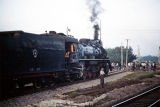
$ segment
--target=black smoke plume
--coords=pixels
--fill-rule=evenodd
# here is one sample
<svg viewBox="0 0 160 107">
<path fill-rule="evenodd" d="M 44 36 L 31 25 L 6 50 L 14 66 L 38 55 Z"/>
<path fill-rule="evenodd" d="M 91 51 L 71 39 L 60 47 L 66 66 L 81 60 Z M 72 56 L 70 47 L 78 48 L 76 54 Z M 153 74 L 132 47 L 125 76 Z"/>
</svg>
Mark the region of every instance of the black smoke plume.
<svg viewBox="0 0 160 107">
<path fill-rule="evenodd" d="M 90 20 L 92 24 L 93 22 L 94 34 L 94 40 L 98 40 L 98 33 L 100 29 L 99 28 L 98 21 L 97 23 L 98 19 L 98 15 L 103 12 L 103 7 L 102 9 L 101 4 L 99 0 L 87 0 L 87 2 L 86 3 L 91 13 Z"/>
</svg>

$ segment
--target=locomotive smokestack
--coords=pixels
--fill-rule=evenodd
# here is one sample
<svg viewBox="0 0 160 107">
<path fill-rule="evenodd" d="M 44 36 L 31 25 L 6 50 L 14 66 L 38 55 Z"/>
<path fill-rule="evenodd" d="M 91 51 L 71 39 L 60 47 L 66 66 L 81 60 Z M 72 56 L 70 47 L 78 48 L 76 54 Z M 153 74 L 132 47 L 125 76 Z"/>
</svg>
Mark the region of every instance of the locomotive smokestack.
<svg viewBox="0 0 160 107">
<path fill-rule="evenodd" d="M 100 25 L 96 24 L 93 26 L 94 30 L 94 40 L 98 40 L 99 32 L 100 28 L 99 30 L 99 26 Z"/>
</svg>

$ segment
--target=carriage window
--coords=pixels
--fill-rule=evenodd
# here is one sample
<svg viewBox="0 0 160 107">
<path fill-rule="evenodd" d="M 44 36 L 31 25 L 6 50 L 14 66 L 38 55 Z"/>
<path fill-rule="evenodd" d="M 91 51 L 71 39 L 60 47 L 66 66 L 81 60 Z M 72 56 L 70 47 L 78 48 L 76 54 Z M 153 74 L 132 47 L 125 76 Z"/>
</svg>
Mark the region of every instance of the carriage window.
<svg viewBox="0 0 160 107">
<path fill-rule="evenodd" d="M 75 45 L 71 44 L 71 52 L 75 52 L 74 46 Z"/>
<path fill-rule="evenodd" d="M 77 52 L 78 50 L 78 45 L 73 43 L 72 45 L 71 43 L 71 52 Z"/>
</svg>

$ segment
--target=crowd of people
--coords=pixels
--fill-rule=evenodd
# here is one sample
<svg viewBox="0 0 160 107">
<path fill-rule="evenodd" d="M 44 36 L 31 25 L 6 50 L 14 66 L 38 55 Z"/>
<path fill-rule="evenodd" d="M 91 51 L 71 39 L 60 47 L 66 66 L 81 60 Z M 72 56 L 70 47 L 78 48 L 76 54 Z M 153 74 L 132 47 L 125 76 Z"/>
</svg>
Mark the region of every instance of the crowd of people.
<svg viewBox="0 0 160 107">
<path fill-rule="evenodd" d="M 147 62 L 149 61 L 144 62 L 140 62 L 136 61 L 137 62 L 132 62 L 128 64 L 129 69 L 134 71 L 135 70 L 142 70 L 147 71 L 151 70 L 155 71 L 156 69 L 156 62 Z"/>
<path fill-rule="evenodd" d="M 137 70 L 150 71 L 151 70 L 156 71 L 156 62 L 141 62 L 136 61 L 128 63 L 127 69 L 125 65 L 120 66 L 122 65 L 121 64 L 112 62 L 111 64 L 112 70 L 116 71 L 123 70 L 127 70 L 125 69 L 134 71 Z M 100 76 L 100 84 L 101 88 L 104 88 L 104 80 L 105 74 L 103 66 L 100 70 L 99 74 Z"/>
<path fill-rule="evenodd" d="M 155 71 L 156 69 L 156 64 L 157 66 L 156 62 L 151 62 L 145 61 L 147 62 L 140 62 L 136 61 L 128 63 L 127 71 L 128 70 L 133 70 L 131 71 L 140 70 L 146 71 L 151 70 Z M 126 65 L 120 65 L 122 64 L 112 62 L 111 64 L 112 68 L 114 71 L 121 70 L 125 70 L 126 69 Z"/>
</svg>

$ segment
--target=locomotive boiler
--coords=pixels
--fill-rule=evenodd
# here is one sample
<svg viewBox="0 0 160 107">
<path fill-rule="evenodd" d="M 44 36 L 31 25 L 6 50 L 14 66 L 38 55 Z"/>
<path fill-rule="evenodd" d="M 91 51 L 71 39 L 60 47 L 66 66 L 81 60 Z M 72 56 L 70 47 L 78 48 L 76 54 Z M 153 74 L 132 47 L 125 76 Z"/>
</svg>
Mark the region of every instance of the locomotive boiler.
<svg viewBox="0 0 160 107">
<path fill-rule="evenodd" d="M 106 74 L 108 74 L 110 68 L 111 71 L 111 67 L 109 58 L 107 57 L 107 53 L 105 49 L 103 48 L 102 41 L 98 39 L 99 35 L 98 34 L 99 27 L 98 25 L 94 25 L 94 39 L 80 39 L 79 42 L 79 62 L 82 68 L 82 73 L 84 80 L 87 77 L 92 78 L 93 76 L 93 78 L 98 76 L 99 75 L 99 71 L 101 67 L 103 67 L 105 71 Z"/>
</svg>

